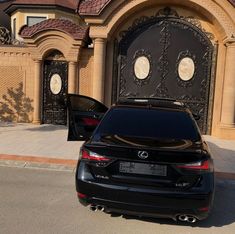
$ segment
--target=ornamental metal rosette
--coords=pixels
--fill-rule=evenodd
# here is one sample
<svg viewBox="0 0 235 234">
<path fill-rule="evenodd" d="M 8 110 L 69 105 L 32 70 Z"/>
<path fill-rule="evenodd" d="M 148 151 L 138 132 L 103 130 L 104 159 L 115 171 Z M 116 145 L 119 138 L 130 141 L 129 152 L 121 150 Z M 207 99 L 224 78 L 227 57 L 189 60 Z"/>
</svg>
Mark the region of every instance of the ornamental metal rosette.
<svg viewBox="0 0 235 234">
<path fill-rule="evenodd" d="M 0 27 L 0 45 L 22 45 L 24 44 L 23 41 L 20 41 L 16 39 L 12 38 L 11 32 L 6 28 L 4 27 Z"/>
<path fill-rule="evenodd" d="M 4 27 L 0 27 L 0 44 L 7 45 L 11 44 L 11 35 L 10 31 L 6 28 Z"/>
</svg>

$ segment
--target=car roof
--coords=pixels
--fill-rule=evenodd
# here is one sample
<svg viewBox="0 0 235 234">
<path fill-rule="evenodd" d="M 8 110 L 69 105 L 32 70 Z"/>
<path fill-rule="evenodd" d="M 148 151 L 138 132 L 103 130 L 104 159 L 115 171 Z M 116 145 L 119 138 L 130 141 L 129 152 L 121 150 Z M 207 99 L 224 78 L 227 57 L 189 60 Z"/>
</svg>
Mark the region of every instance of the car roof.
<svg viewBox="0 0 235 234">
<path fill-rule="evenodd" d="M 181 102 L 178 101 L 174 99 L 160 98 L 126 98 L 124 99 L 120 99 L 115 105 L 115 107 L 132 107 L 151 108 L 161 108 L 179 111 L 185 111 L 190 112 L 188 108 Z"/>
</svg>

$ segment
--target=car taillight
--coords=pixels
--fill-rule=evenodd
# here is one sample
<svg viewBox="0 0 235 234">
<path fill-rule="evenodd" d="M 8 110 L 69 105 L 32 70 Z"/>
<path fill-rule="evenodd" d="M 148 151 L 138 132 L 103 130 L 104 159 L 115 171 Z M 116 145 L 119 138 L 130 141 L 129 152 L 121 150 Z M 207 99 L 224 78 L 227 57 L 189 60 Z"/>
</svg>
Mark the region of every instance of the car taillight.
<svg viewBox="0 0 235 234">
<path fill-rule="evenodd" d="M 198 211 L 207 212 L 209 211 L 209 207 L 208 206 L 206 207 L 202 207 L 198 209 Z"/>
<path fill-rule="evenodd" d="M 110 159 L 104 156 L 102 156 L 93 152 L 86 150 L 82 149 L 81 152 L 81 159 L 85 159 L 91 161 L 106 162 L 110 161 Z"/>
<path fill-rule="evenodd" d="M 209 160 L 205 160 L 207 161 L 202 161 L 194 163 L 188 164 L 177 165 L 177 168 L 187 169 L 194 170 L 210 170 L 210 164 Z"/>
<path fill-rule="evenodd" d="M 97 126 L 99 123 L 101 121 L 93 118 L 82 118 L 84 124 L 88 126 Z"/>
<path fill-rule="evenodd" d="M 78 199 L 79 198 L 83 199 L 87 198 L 87 195 L 77 192 Z"/>
</svg>

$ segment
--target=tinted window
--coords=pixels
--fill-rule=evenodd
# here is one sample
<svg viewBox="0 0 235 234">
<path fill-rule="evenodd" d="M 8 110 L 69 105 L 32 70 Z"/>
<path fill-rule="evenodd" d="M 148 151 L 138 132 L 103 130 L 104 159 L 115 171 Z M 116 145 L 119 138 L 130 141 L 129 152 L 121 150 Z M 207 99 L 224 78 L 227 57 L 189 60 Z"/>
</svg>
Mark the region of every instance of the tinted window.
<svg viewBox="0 0 235 234">
<path fill-rule="evenodd" d="M 93 99 L 88 97 L 75 95 L 71 95 L 70 97 L 69 95 L 69 100 L 72 110 L 81 111 L 90 112 L 88 111 L 101 112 L 106 112 L 108 108 L 101 103 Z"/>
<path fill-rule="evenodd" d="M 47 19 L 47 17 L 43 17 L 33 16 L 27 16 L 27 25 L 30 26 L 34 25 L 43 21 Z"/>
<path fill-rule="evenodd" d="M 118 135 L 125 136 L 157 138 L 172 139 L 177 139 L 194 140 L 196 141 L 200 139 L 198 131 L 194 122 L 188 113 L 180 111 L 174 111 L 162 109 L 143 109 L 131 108 L 119 107 L 121 108 L 112 109 L 106 115 L 98 128 L 95 133 L 94 138 L 95 142 L 100 136 L 111 135 Z"/>
</svg>

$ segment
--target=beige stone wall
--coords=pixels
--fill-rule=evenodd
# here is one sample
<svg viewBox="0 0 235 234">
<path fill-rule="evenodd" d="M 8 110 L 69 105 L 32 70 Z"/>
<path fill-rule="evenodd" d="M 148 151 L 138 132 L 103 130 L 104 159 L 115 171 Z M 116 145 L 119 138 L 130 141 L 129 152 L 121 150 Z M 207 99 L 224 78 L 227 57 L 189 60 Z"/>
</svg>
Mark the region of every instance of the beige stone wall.
<svg viewBox="0 0 235 234">
<path fill-rule="evenodd" d="M 93 67 L 93 49 L 82 49 L 82 51 L 79 63 L 79 94 L 87 96 L 92 96 L 92 85 Z"/>
<path fill-rule="evenodd" d="M 3 45 L 0 49 L 0 113 L 0 121 L 7 121 L 28 122 L 32 122 L 33 100 L 33 81 L 34 73 L 33 62 L 31 58 L 29 53 L 26 52 L 26 48 L 20 47 L 3 47 Z"/>
</svg>

